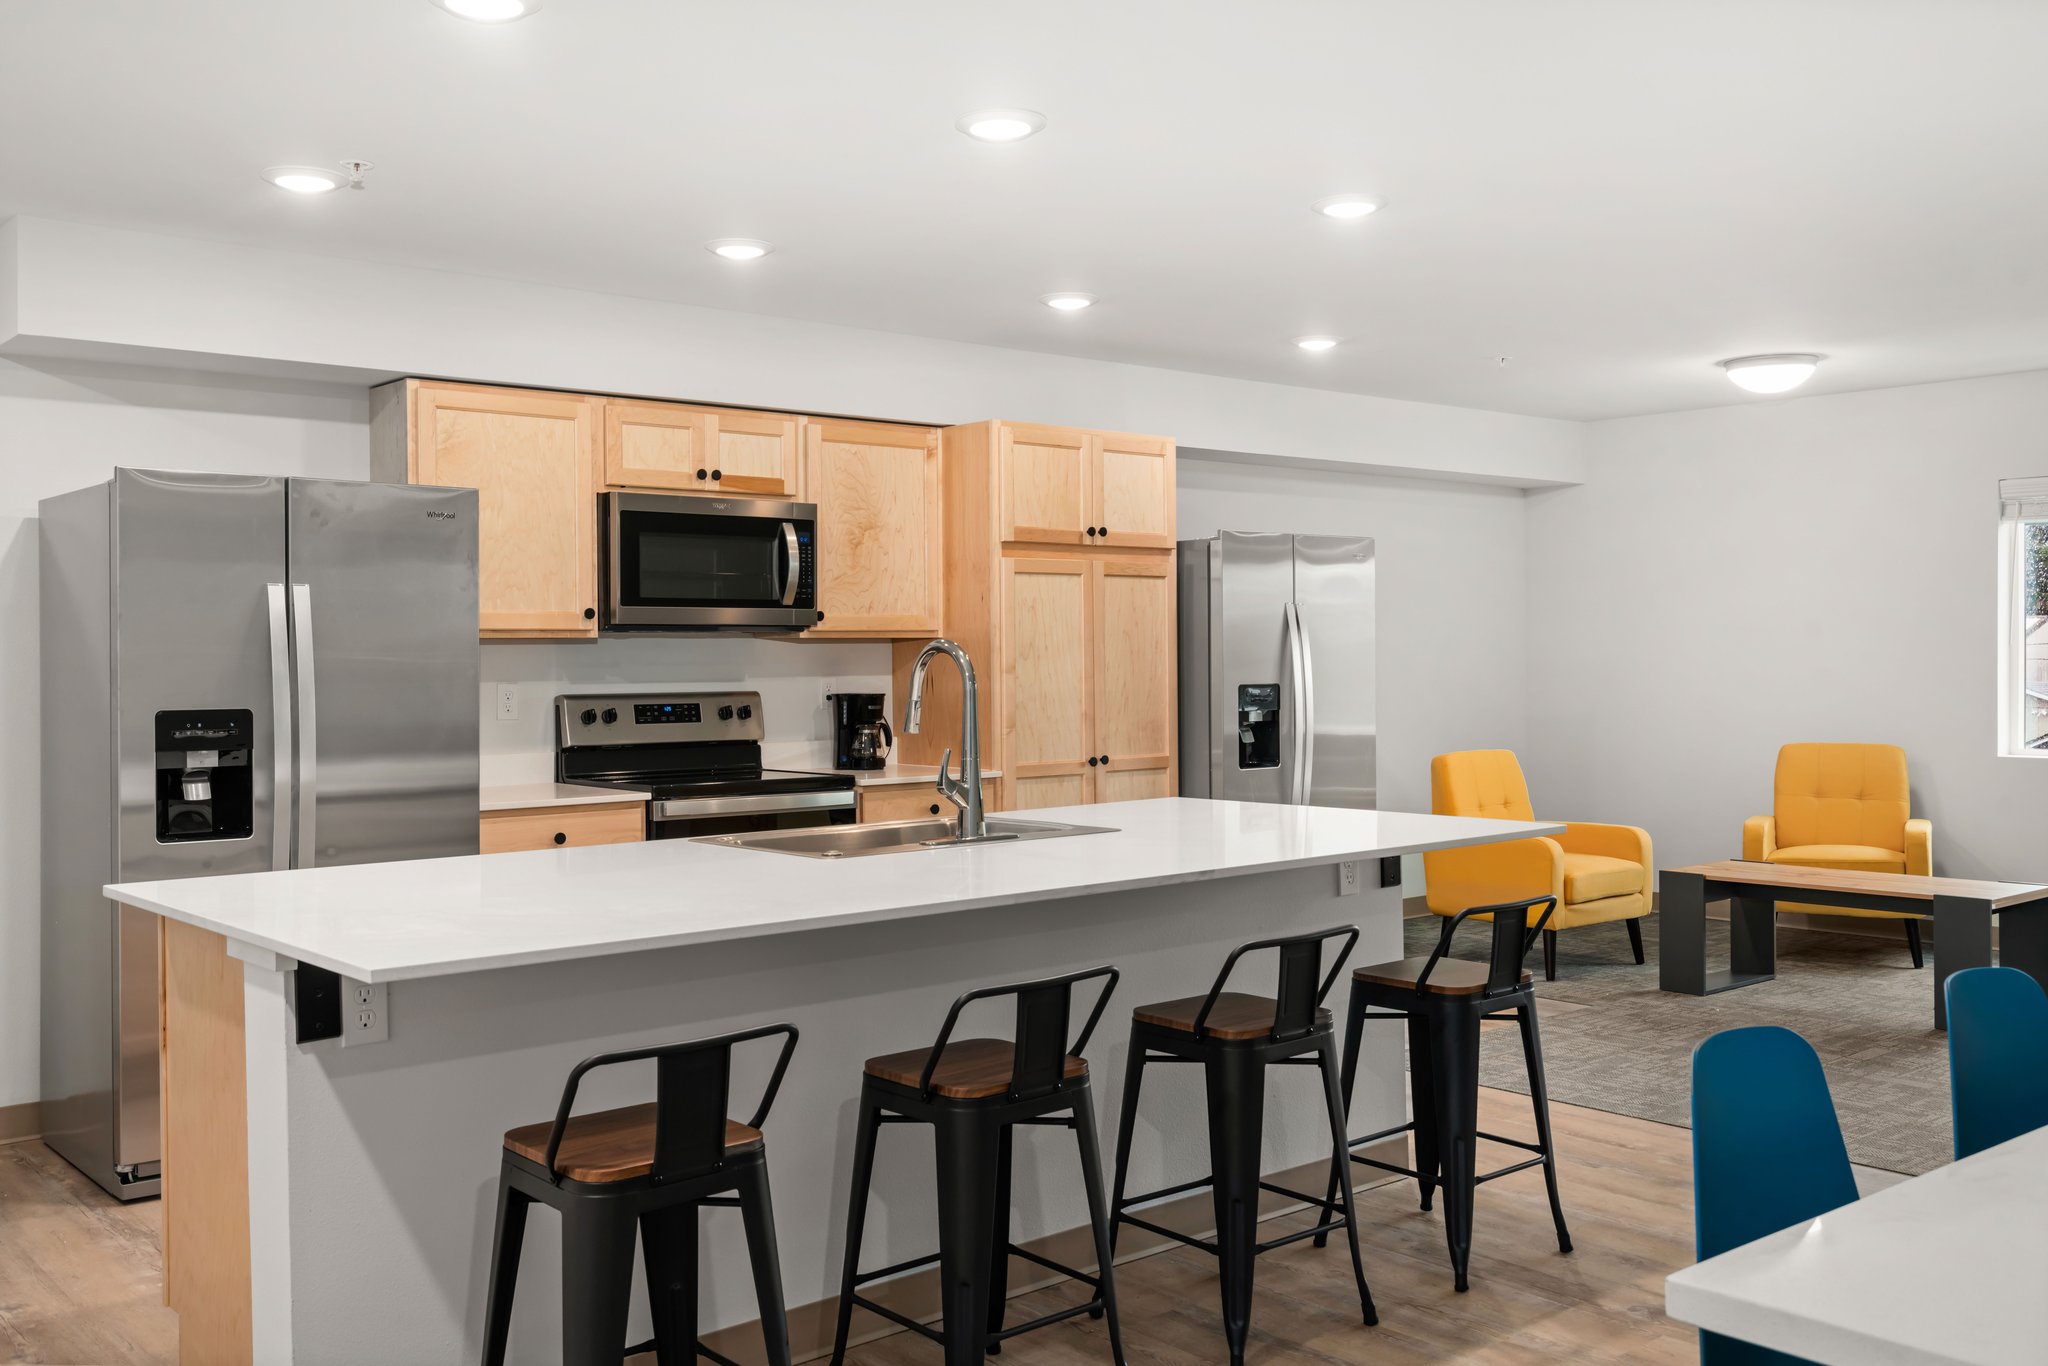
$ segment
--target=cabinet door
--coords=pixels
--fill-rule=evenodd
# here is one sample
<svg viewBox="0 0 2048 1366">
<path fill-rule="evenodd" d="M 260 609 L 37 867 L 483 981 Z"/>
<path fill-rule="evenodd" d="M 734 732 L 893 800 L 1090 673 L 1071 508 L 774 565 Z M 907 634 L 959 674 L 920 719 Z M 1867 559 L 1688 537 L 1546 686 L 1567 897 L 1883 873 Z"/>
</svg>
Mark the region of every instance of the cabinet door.
<svg viewBox="0 0 2048 1366">
<path fill-rule="evenodd" d="M 644 802 L 555 808 L 529 808 L 481 813 L 478 845 L 484 854 L 543 849 L 637 842 L 645 840 L 646 814 Z"/>
<path fill-rule="evenodd" d="M 941 513 L 939 439 L 937 430 L 884 424 L 814 421 L 806 423 L 806 499 L 817 506 L 818 605 L 823 620 L 808 635 L 935 636 L 941 629 Z"/>
<path fill-rule="evenodd" d="M 998 429 L 997 467 L 1001 540 L 1076 547 L 1088 543 L 1085 528 L 1092 524 L 1090 435 L 1071 429 L 1002 424 Z"/>
<path fill-rule="evenodd" d="M 707 469 L 708 415 L 702 410 L 674 404 L 632 403 L 608 400 L 603 402 L 604 422 L 605 473 L 606 485 L 620 488 L 694 491 L 699 484 L 697 471 Z"/>
<path fill-rule="evenodd" d="M 601 462 L 595 401 L 578 396 L 460 386 L 420 385 L 414 393 L 414 483 L 477 488 L 479 495 L 479 576 L 480 628 L 484 636 L 594 636 L 596 632 L 596 493 Z"/>
<path fill-rule="evenodd" d="M 1090 524 L 1097 528 L 1092 543 L 1123 547 L 1173 548 L 1175 541 L 1175 443 L 1165 438 L 1103 433 L 1092 437 L 1094 473 L 1094 506 Z"/>
<path fill-rule="evenodd" d="M 1175 794 L 1176 695 L 1175 616 L 1173 561 L 1166 557 L 1139 561 L 1094 561 L 1091 574 L 1093 603 L 1093 731 L 1095 800 L 1107 802 Z"/>
<path fill-rule="evenodd" d="M 911 785 L 866 787 L 859 790 L 859 822 L 873 823 L 928 819 L 940 816 L 952 819 L 956 808 L 935 793 L 930 783 Z M 984 787 L 984 805 L 987 806 L 987 783 Z"/>
<path fill-rule="evenodd" d="M 708 414 L 710 426 L 709 450 L 710 488 L 717 492 L 794 497 L 797 493 L 801 459 L 799 437 L 801 419 L 790 415 L 712 409 Z"/>
<path fill-rule="evenodd" d="M 1001 711 L 1004 737 L 1002 769 L 1011 811 L 1085 802 L 1091 798 L 1090 654 L 1091 566 L 1087 559 L 1004 558 L 1001 567 L 1003 625 Z"/>
</svg>

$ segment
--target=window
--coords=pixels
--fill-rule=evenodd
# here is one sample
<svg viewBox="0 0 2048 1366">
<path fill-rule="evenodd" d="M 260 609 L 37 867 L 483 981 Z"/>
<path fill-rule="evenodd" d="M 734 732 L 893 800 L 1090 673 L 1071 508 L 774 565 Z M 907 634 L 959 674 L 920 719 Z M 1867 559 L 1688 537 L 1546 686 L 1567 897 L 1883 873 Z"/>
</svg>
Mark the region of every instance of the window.
<svg viewBox="0 0 2048 1366">
<path fill-rule="evenodd" d="M 2001 749 L 2004 753 L 2048 756 L 2048 477 L 2000 481 L 2001 515 Z"/>
</svg>

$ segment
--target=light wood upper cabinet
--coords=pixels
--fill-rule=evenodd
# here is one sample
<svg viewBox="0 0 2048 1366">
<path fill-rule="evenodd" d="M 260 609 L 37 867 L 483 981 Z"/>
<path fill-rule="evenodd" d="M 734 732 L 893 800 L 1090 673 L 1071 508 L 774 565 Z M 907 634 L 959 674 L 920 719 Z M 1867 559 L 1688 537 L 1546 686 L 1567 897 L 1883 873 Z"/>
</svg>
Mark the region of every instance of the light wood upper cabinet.
<svg viewBox="0 0 2048 1366">
<path fill-rule="evenodd" d="M 792 415 L 709 408 L 692 405 L 607 399 L 603 403 L 605 482 L 609 487 L 691 493 L 794 497 L 799 489 L 801 419 Z"/>
<path fill-rule="evenodd" d="M 1086 528 L 1092 524 L 1094 496 L 1091 485 L 1091 435 L 1075 429 L 999 424 L 996 431 L 995 469 L 999 496 L 1000 540 L 1077 547 L 1087 542 Z"/>
<path fill-rule="evenodd" d="M 484 637 L 590 637 L 597 633 L 596 495 L 602 464 L 597 401 L 582 396 L 403 380 L 376 390 L 372 402 L 373 471 L 385 481 L 477 488 L 479 495 L 479 553 L 480 631 Z"/>
<path fill-rule="evenodd" d="M 932 636 L 942 629 L 943 516 L 941 502 L 939 432 L 930 428 L 812 419 L 805 426 L 805 498 L 817 506 L 818 607 L 824 616 L 807 636 Z"/>
<path fill-rule="evenodd" d="M 1175 543 L 1175 444 L 1167 438 L 1103 433 L 1092 435 L 1095 506 L 1092 522 L 1097 528 L 1096 543 L 1106 546 L 1172 548 Z"/>
<path fill-rule="evenodd" d="M 1096 560 L 1091 569 L 1093 633 L 1091 734 L 1099 765 L 1094 772 L 1095 801 L 1113 801 L 1170 795 L 1175 791 L 1174 753 L 1177 731 L 1175 667 L 1176 607 L 1171 558 L 1136 560 Z"/>
</svg>

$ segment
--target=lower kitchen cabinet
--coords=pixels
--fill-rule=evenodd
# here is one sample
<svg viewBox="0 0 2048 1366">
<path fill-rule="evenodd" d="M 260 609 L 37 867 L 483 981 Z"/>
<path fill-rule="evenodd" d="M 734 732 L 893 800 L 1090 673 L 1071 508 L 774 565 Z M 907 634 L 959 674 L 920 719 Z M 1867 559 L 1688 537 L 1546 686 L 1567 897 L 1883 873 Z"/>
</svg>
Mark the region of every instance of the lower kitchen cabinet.
<svg viewBox="0 0 2048 1366">
<path fill-rule="evenodd" d="M 646 803 L 626 803 L 514 809 L 481 813 L 480 822 L 480 853 L 488 854 L 550 848 L 639 842 L 645 839 Z"/>
<path fill-rule="evenodd" d="M 950 818 L 954 808 L 951 803 L 937 795 L 932 785 L 922 783 L 914 785 L 864 788 L 859 791 L 858 819 L 862 824 L 926 819 L 940 814 Z M 985 784 L 984 805 L 988 801 Z"/>
</svg>

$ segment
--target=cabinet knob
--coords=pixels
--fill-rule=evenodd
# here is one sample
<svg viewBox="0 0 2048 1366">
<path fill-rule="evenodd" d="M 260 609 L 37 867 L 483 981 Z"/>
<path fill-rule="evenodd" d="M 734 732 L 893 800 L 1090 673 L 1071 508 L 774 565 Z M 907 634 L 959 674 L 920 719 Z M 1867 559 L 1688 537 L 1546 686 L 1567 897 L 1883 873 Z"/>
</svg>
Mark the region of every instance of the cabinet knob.
<svg viewBox="0 0 2048 1366">
<path fill-rule="evenodd" d="M 596 608 L 587 608 L 583 610 L 583 618 L 586 620 L 593 620 L 596 615 Z"/>
<path fill-rule="evenodd" d="M 708 478 L 708 471 L 704 468 L 699 468 L 696 472 L 696 478 L 700 480 L 704 480 Z"/>
<path fill-rule="evenodd" d="M 1094 767 L 1098 766 L 1098 758 L 1091 756 L 1087 758 L 1087 766 Z"/>
<path fill-rule="evenodd" d="M 1110 756 L 1104 754 L 1100 759 L 1101 764 L 1104 766 L 1108 766 L 1110 762 Z"/>
<path fill-rule="evenodd" d="M 936 803 L 930 805 L 929 810 L 930 814 L 935 815 L 939 814 L 940 810 L 940 806 Z"/>
<path fill-rule="evenodd" d="M 1097 534 L 1101 537 L 1106 538 L 1108 534 L 1108 530 L 1106 526 L 1104 526 L 1097 529 Z"/>
<path fill-rule="evenodd" d="M 1086 527 L 1086 534 L 1091 538 L 1097 535 L 1097 529 L 1093 526 Z"/>
<path fill-rule="evenodd" d="M 553 837 L 553 843 L 559 846 L 566 844 L 567 837 L 565 832 L 557 832 Z"/>
<path fill-rule="evenodd" d="M 719 469 L 713 469 L 710 476 L 713 481 L 718 481 L 722 479 L 722 471 Z"/>
</svg>

